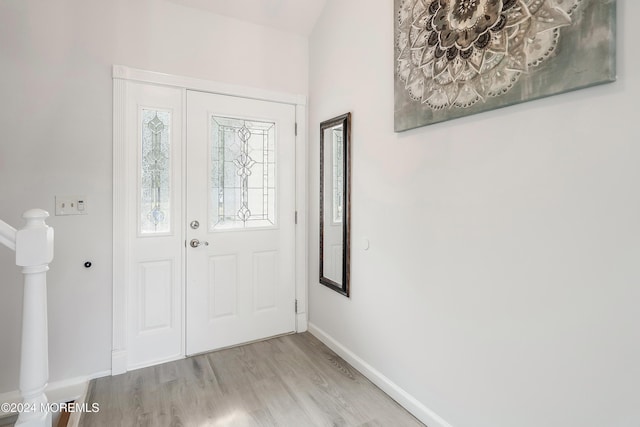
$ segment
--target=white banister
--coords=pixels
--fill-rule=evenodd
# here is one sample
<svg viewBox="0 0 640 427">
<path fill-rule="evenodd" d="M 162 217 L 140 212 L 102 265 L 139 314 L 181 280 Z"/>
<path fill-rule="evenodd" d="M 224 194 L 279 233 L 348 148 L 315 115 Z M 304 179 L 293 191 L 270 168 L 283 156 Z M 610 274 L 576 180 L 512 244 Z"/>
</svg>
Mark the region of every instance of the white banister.
<svg viewBox="0 0 640 427">
<path fill-rule="evenodd" d="M 48 337 L 46 273 L 53 258 L 53 229 L 46 224 L 45 220 L 49 215 L 45 210 L 33 209 L 24 213 L 22 217 L 26 220 L 25 226 L 17 231 L 0 220 L 0 242 L 16 252 L 16 265 L 23 267 L 24 285 L 22 333 L 20 372 L 20 391 L 23 398 L 24 411 L 20 412 L 16 425 L 22 427 L 51 427 L 51 416 L 45 391 L 48 380 Z"/>
<path fill-rule="evenodd" d="M 16 229 L 15 229 L 0 219 L 0 242 L 11 250 L 15 251 L 15 247 Z"/>
</svg>

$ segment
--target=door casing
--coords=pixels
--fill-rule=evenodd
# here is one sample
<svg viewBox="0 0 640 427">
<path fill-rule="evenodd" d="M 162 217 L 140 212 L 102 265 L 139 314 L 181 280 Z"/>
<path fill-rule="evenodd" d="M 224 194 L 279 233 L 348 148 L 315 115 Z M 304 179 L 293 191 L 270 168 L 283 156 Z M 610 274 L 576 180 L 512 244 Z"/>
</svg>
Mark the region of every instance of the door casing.
<svg viewBox="0 0 640 427">
<path fill-rule="evenodd" d="M 295 201 L 297 221 L 295 243 L 295 257 L 296 332 L 306 331 L 308 325 L 307 308 L 307 213 L 308 205 L 307 190 L 307 111 L 305 95 L 294 95 L 220 83 L 216 82 L 137 69 L 114 64 L 113 69 L 113 271 L 113 312 L 112 375 L 122 374 L 130 369 L 127 351 L 128 329 L 127 314 L 129 308 L 127 294 L 128 290 L 127 263 L 132 250 L 127 233 L 130 213 L 135 207 L 130 206 L 127 196 L 129 182 L 126 175 L 127 153 L 127 114 L 128 88 L 134 82 L 158 86 L 167 86 L 182 90 L 182 174 L 181 178 L 182 192 L 182 218 L 184 218 L 185 201 L 186 123 L 186 91 L 191 90 L 295 105 L 296 123 L 295 147 L 296 177 Z M 182 296 L 180 310 L 182 337 L 182 350 L 179 356 L 134 367 L 138 368 L 185 357 L 186 321 L 185 288 L 183 279 L 181 287 Z M 186 239 L 186 225 L 183 219 L 183 224 L 177 232 L 181 233 L 182 241 Z M 183 247 L 182 252 L 182 260 L 183 266 L 185 261 L 185 251 Z"/>
</svg>

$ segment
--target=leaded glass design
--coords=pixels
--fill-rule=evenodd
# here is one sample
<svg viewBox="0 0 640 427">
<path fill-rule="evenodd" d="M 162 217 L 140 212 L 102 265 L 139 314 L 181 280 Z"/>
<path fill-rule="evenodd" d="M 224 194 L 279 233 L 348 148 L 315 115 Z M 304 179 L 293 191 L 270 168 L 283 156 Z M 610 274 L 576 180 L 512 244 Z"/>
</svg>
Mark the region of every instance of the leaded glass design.
<svg viewBox="0 0 640 427">
<path fill-rule="evenodd" d="M 343 131 L 341 126 L 333 130 L 332 135 L 333 145 L 332 143 L 333 157 L 332 155 L 333 163 L 332 167 L 333 181 L 333 187 L 332 191 L 333 197 L 333 223 L 342 223 L 343 211 L 344 172 L 344 161 L 343 154 L 344 150 L 343 145 Z"/>
<path fill-rule="evenodd" d="M 276 162 L 275 139 L 275 123 L 224 117 L 212 116 L 211 161 L 209 215 L 210 230 L 242 229 L 261 227 L 271 227 L 276 225 Z"/>
<path fill-rule="evenodd" d="M 170 204 L 170 133 L 171 113 L 166 111 L 143 109 L 142 114 L 141 180 L 140 189 L 140 232 L 144 234 L 167 233 L 171 231 Z"/>
</svg>

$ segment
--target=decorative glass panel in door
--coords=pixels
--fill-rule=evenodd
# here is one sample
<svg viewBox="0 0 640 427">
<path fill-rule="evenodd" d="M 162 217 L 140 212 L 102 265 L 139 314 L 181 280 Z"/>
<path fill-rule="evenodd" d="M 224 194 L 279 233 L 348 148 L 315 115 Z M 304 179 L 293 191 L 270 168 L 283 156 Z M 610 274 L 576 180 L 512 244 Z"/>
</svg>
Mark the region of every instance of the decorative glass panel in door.
<svg viewBox="0 0 640 427">
<path fill-rule="evenodd" d="M 140 233 L 145 235 L 166 233 L 171 232 L 171 196 L 170 192 L 171 170 L 171 161 L 170 154 L 171 148 L 170 133 L 171 113 L 153 109 L 142 109 L 142 128 L 140 174 L 140 201 L 139 205 L 140 213 L 140 224 L 139 229 Z"/>
<path fill-rule="evenodd" d="M 276 225 L 276 165 L 275 124 L 271 122 L 259 121 L 236 118 L 213 116 L 211 120 L 211 145 L 210 150 L 211 162 L 209 200 L 209 227 L 210 231 L 238 229 L 272 227 Z"/>
</svg>

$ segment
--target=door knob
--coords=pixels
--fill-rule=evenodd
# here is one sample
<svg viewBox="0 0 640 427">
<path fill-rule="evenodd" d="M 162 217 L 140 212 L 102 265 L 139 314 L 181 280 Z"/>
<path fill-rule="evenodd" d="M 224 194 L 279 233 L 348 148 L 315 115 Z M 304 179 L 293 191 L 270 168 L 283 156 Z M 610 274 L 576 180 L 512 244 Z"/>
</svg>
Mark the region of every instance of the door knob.
<svg viewBox="0 0 640 427">
<path fill-rule="evenodd" d="M 201 242 L 197 239 L 193 239 L 190 241 L 190 245 L 192 248 L 196 248 L 199 247 L 201 245 L 207 246 L 210 244 L 206 241 Z"/>
</svg>

